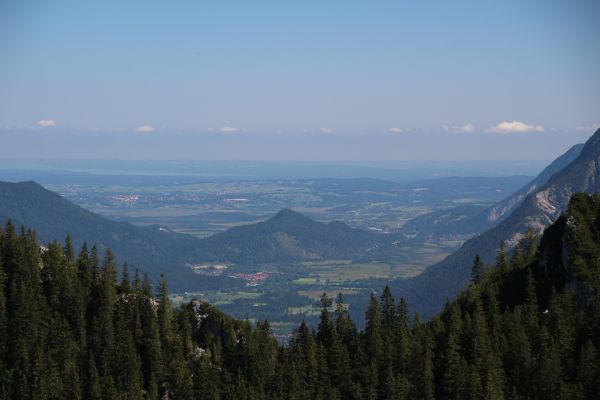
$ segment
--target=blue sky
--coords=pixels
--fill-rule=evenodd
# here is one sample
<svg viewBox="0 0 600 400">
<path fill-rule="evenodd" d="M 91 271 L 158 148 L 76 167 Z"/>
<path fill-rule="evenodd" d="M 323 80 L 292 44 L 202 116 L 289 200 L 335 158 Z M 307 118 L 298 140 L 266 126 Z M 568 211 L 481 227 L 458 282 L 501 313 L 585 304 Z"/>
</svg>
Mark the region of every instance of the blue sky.
<svg viewBox="0 0 600 400">
<path fill-rule="evenodd" d="M 4 144 L 0 156 L 96 157 L 179 158 L 330 159 L 549 159 L 590 135 L 600 122 L 600 23 L 600 2 L 594 1 L 287 1 L 112 1 L 0 1 L 0 139 Z M 106 140 L 110 145 L 85 146 Z M 48 144 L 32 150 L 34 143 Z"/>
</svg>

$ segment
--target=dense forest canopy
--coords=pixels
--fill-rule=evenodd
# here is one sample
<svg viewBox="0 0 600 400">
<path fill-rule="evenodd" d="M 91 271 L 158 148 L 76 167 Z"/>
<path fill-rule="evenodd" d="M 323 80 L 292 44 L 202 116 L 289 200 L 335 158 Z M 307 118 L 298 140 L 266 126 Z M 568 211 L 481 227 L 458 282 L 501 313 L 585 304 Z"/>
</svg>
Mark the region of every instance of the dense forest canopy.
<svg viewBox="0 0 600 400">
<path fill-rule="evenodd" d="M 379 299 L 372 295 L 366 315 L 366 328 L 360 332 L 349 317 L 341 295 L 334 299 L 323 296 L 319 326 L 300 325 L 287 345 L 280 344 L 272 337 L 268 321 L 252 323 L 231 319 L 208 304 L 197 300 L 176 309 L 170 304 L 165 278 L 153 289 L 148 278 L 118 267 L 110 250 L 100 256 L 96 247 L 75 249 L 70 238 L 40 247 L 33 232 L 22 230 L 19 234 L 11 223 L 0 234 L 0 398 L 21 399 L 365 399 L 600 399 L 600 196 L 574 195 L 567 212 L 546 230 L 540 242 L 530 233 L 510 256 L 501 246 L 494 269 L 475 259 L 472 270 L 472 282 L 440 314 L 425 322 L 409 314 L 409 306 L 386 288 Z"/>
</svg>

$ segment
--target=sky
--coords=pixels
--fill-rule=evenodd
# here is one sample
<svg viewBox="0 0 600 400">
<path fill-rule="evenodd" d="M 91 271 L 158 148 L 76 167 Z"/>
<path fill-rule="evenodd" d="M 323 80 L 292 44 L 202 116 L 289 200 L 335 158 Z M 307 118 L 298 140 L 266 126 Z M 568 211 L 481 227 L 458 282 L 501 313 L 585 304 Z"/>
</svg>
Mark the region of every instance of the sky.
<svg viewBox="0 0 600 400">
<path fill-rule="evenodd" d="M 418 1 L 122 1 L 0 0 L 0 157 L 29 158 L 333 160 L 540 160 L 552 159 L 600 128 L 600 2 L 592 0 Z"/>
</svg>

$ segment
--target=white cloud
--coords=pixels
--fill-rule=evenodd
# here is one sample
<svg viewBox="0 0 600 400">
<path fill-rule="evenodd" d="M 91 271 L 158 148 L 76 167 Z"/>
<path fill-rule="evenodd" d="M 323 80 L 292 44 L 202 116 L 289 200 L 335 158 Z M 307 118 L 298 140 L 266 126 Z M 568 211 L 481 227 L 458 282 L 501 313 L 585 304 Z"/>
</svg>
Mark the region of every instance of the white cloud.
<svg viewBox="0 0 600 400">
<path fill-rule="evenodd" d="M 321 129 L 320 127 L 320 131 L 323 133 L 330 133 L 334 132 L 334 129 L 326 127 L 322 127 Z"/>
<path fill-rule="evenodd" d="M 449 133 L 472 133 L 476 130 L 475 129 L 473 125 L 469 123 L 466 124 L 462 126 L 443 126 L 444 131 L 448 132 Z"/>
<path fill-rule="evenodd" d="M 153 132 L 155 129 L 150 125 L 146 125 L 148 124 L 144 125 L 143 125 L 137 128 L 136 129 L 137 132 L 142 132 L 146 133 Z"/>
<path fill-rule="evenodd" d="M 221 132 L 224 133 L 231 133 L 238 132 L 239 130 L 239 128 L 231 127 L 227 126 L 226 127 L 222 127 L 218 130 Z"/>
<path fill-rule="evenodd" d="M 43 119 L 39 121 L 38 121 L 37 125 L 41 127 L 54 127 L 56 124 L 54 120 L 50 119 Z"/>
<path fill-rule="evenodd" d="M 596 123 L 589 126 L 578 126 L 576 129 L 576 131 L 586 132 L 590 132 L 590 133 L 594 132 L 599 129 L 600 129 L 600 123 Z"/>
<path fill-rule="evenodd" d="M 405 130 L 401 128 L 395 127 L 391 127 L 393 128 L 389 128 L 388 131 L 392 133 L 401 133 L 405 132 Z"/>
<path fill-rule="evenodd" d="M 531 125 L 517 121 L 510 122 L 506 121 L 498 124 L 488 129 L 489 132 L 498 133 L 514 133 L 537 132 L 543 132 L 545 127 L 538 125 L 539 126 Z"/>
</svg>

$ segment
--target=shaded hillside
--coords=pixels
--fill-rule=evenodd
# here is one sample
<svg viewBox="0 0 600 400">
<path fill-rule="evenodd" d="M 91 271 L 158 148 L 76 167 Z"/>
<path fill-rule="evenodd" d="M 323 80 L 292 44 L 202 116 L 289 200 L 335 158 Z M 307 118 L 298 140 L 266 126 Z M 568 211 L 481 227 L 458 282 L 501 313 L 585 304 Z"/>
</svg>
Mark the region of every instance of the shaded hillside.
<svg viewBox="0 0 600 400">
<path fill-rule="evenodd" d="M 484 233 L 469 240 L 458 250 L 439 263 L 433 265 L 420 275 L 408 281 L 399 281 L 394 284 L 397 291 L 403 295 L 420 312 L 429 316 L 440 309 L 446 301 L 454 296 L 469 280 L 471 262 L 478 253 L 486 263 L 491 263 L 495 258 L 500 241 L 506 241 L 509 246 L 514 245 L 530 227 L 538 233 L 566 210 L 570 196 L 577 192 L 594 193 L 600 190 L 600 129 L 585 143 L 578 157 L 559 171 L 553 174 L 545 184 L 528 194 L 518 207 L 499 224 Z"/>
<path fill-rule="evenodd" d="M 410 220 L 403 226 L 401 232 L 409 234 L 416 234 L 422 237 L 433 236 L 464 235 L 468 236 L 481 233 L 493 227 L 502 221 L 523 202 L 526 196 L 547 183 L 551 177 L 575 160 L 583 149 L 584 144 L 577 144 L 552 162 L 533 180 L 514 193 L 502 200 L 488 207 L 473 205 L 460 206 L 442 210 L 423 215 Z"/>
<path fill-rule="evenodd" d="M 199 240 L 191 236 L 172 232 L 158 226 L 150 226 L 142 227 L 123 222 L 115 222 L 88 211 L 70 202 L 59 195 L 33 182 L 13 183 L 0 182 L 0 221 L 12 220 L 15 225 L 23 225 L 35 230 L 39 240 L 44 243 L 56 240 L 63 241 L 67 234 L 72 235 L 75 246 L 80 246 L 85 240 L 89 245 L 97 243 L 101 252 L 108 247 L 119 254 L 119 262 L 127 261 L 133 266 L 156 275 L 164 271 L 176 284 L 192 274 L 187 270 L 179 269 L 175 272 L 173 268 L 183 265 L 184 261 L 195 256 Z"/>
</svg>

